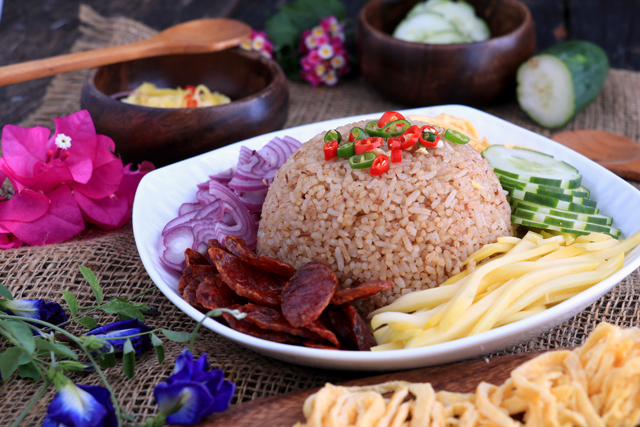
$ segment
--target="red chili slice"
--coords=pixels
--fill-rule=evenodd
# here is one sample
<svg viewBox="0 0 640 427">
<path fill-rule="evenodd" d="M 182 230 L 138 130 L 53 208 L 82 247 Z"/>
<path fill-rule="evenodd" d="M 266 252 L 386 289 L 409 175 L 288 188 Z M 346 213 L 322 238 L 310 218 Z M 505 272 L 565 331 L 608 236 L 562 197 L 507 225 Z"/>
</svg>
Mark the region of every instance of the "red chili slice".
<svg viewBox="0 0 640 427">
<path fill-rule="evenodd" d="M 421 133 L 420 129 L 417 125 L 413 125 L 406 130 L 403 134 L 398 137 L 401 143 L 401 149 L 406 150 L 412 148 L 419 139 Z"/>
<path fill-rule="evenodd" d="M 258 256 L 246 243 L 243 239 L 234 235 L 228 235 L 225 239 L 225 244 L 228 250 L 243 261 L 263 270 L 269 272 L 288 278 L 292 276 L 296 271 L 293 267 L 286 263 L 270 257 L 264 256 Z"/>
<path fill-rule="evenodd" d="M 377 124 L 378 128 L 382 128 L 383 127 L 387 124 L 393 121 L 400 120 L 404 120 L 405 118 L 403 115 L 397 112 L 389 111 L 387 111 L 382 115 Z"/>
<path fill-rule="evenodd" d="M 361 298 L 370 297 L 378 293 L 383 290 L 392 288 L 392 282 L 387 280 L 373 280 L 364 282 L 355 287 L 344 289 L 337 289 L 331 300 L 331 304 L 336 305 L 340 305 Z"/>
<path fill-rule="evenodd" d="M 326 143 L 323 148 L 325 159 L 325 161 L 327 161 L 337 157 L 338 142 L 337 140 L 333 140 Z"/>
<path fill-rule="evenodd" d="M 385 155 L 381 154 L 376 157 L 370 169 L 370 174 L 376 176 L 381 175 L 389 170 L 389 158 Z"/>
<path fill-rule="evenodd" d="M 402 151 L 400 150 L 391 150 L 391 162 L 394 163 L 401 163 L 402 161 Z"/>
<path fill-rule="evenodd" d="M 432 126 L 428 125 L 425 125 L 420 128 L 419 139 L 420 144 L 426 147 L 430 147 L 432 148 L 437 146 L 440 139 L 440 136 L 436 129 Z M 435 134 L 436 136 L 435 140 L 433 142 L 425 140 L 423 137 L 423 133 L 426 129 L 427 130 Z"/>
<path fill-rule="evenodd" d="M 240 260 L 237 256 L 216 248 L 209 248 L 209 254 L 217 269 L 222 280 L 237 294 L 257 303 L 272 306 L 276 306 L 280 304 L 282 291 L 286 279 L 272 273 L 266 272 Z"/>
<path fill-rule="evenodd" d="M 380 137 L 371 137 L 356 141 L 355 142 L 355 154 L 361 154 L 368 151 L 371 151 L 376 148 L 382 146 L 384 140 Z"/>
<path fill-rule="evenodd" d="M 284 315 L 291 325 L 298 327 L 302 327 L 312 323 L 319 318 L 322 312 L 328 305 L 337 287 L 337 279 L 333 271 L 327 265 L 317 262 L 311 262 L 299 269 L 287 282 L 284 287 L 282 294 L 282 310 Z"/>
</svg>

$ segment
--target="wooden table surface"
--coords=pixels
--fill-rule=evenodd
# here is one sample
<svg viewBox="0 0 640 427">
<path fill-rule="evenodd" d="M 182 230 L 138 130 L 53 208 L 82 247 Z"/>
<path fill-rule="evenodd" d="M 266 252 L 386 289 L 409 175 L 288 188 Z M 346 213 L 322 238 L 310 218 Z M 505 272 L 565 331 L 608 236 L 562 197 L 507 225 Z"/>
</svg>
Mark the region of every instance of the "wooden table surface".
<svg viewBox="0 0 640 427">
<path fill-rule="evenodd" d="M 0 26 L 0 65 L 4 65 L 66 53 L 79 35 L 78 9 L 80 4 L 88 4 L 104 16 L 124 16 L 138 20 L 156 29 L 163 29 L 180 22 L 203 17 L 226 16 L 241 20 L 258 29 L 262 29 L 266 18 L 274 13 L 283 0 L 52 0 L 9 0 L 4 2 L 4 8 Z M 607 51 L 612 67 L 640 70 L 640 27 L 634 24 L 640 13 L 640 0 L 523 0 L 530 8 L 535 21 L 539 50 L 568 38 L 589 40 L 599 44 Z M 51 78 L 0 87 L 0 100 L 3 106 L 0 110 L 0 128 L 6 124 L 17 124 L 37 107 Z M 367 0 L 343 0 L 348 12 L 348 29 L 353 29 L 358 11 Z"/>
</svg>

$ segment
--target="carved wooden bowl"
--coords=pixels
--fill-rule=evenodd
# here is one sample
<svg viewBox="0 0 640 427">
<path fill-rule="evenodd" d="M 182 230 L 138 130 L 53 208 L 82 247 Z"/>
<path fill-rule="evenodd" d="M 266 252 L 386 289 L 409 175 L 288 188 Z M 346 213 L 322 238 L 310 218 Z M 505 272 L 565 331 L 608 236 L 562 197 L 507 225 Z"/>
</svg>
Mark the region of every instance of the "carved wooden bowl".
<svg viewBox="0 0 640 427">
<path fill-rule="evenodd" d="M 362 75 L 378 92 L 395 101 L 412 106 L 423 106 L 454 103 L 458 104 L 479 105 L 491 103 L 515 95 L 515 75 L 519 65 L 535 53 L 535 37 L 534 24 L 529 10 L 524 4 L 516 0 L 466 0 L 476 8 L 476 14 L 484 19 L 490 27 L 492 37 L 488 41 L 459 44 L 427 44 L 408 42 L 393 38 L 392 34 L 398 24 L 418 0 L 371 0 L 360 12 L 357 30 L 358 60 Z"/>
<path fill-rule="evenodd" d="M 235 48 L 214 53 L 175 55 L 136 60 L 100 67 L 89 72 L 82 89 L 81 106 L 89 111 L 94 121 L 97 133 L 109 136 L 114 140 L 117 154 L 121 155 L 124 163 L 149 160 L 158 167 L 191 157 L 235 142 L 282 128 L 287 118 L 289 98 L 287 81 L 282 71 L 276 63 L 253 53 Z M 156 108 L 125 104 L 112 95 L 132 90 L 144 82 L 151 82 L 160 87 L 174 88 L 202 84 L 231 98 L 231 103 L 217 106 L 196 108 Z"/>
</svg>

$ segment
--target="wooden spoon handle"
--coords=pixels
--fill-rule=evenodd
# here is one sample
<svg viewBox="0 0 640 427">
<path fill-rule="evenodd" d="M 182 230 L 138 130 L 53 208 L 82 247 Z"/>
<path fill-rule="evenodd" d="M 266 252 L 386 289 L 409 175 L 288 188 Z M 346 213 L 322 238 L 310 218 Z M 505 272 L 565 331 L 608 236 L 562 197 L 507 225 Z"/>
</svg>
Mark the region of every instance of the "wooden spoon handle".
<svg viewBox="0 0 640 427">
<path fill-rule="evenodd" d="M 119 62 L 147 57 L 166 53 L 166 45 L 156 38 L 152 38 L 129 44 L 63 55 L 0 67 L 0 86 L 21 82 L 67 72 Z"/>
</svg>

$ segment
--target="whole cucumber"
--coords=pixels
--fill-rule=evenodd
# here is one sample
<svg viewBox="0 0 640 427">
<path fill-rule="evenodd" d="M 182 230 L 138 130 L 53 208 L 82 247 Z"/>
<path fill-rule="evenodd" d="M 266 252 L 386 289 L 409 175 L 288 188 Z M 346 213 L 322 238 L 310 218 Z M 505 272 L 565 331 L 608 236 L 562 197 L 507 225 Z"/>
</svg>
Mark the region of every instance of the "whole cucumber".
<svg viewBox="0 0 640 427">
<path fill-rule="evenodd" d="M 589 104 L 594 101 L 602 90 L 609 68 L 608 55 L 598 46 L 588 41 L 573 40 L 558 44 L 539 53 L 528 60 L 519 67 L 517 75 L 517 98 L 521 108 L 526 112 L 533 121 L 546 128 L 556 128 L 565 124 Z"/>
</svg>

